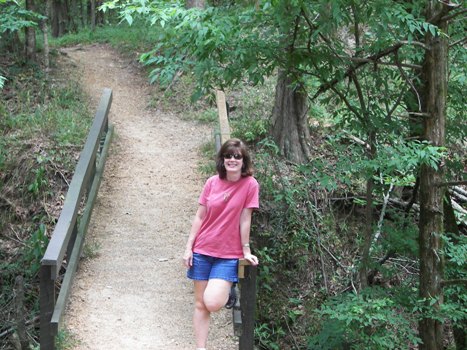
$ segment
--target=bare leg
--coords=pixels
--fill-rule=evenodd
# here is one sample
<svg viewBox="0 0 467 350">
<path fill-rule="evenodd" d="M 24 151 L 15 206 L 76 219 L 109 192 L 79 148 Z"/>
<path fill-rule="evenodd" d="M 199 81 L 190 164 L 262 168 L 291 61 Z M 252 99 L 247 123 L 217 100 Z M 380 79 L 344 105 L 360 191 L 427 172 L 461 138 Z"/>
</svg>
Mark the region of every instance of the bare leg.
<svg viewBox="0 0 467 350">
<path fill-rule="evenodd" d="M 211 312 L 215 312 L 219 310 L 224 307 L 227 302 L 232 284 L 232 282 L 220 279 L 210 279 L 205 289 L 204 294 L 204 304 L 207 310 Z"/>
<path fill-rule="evenodd" d="M 195 334 L 196 348 L 205 348 L 207 341 L 209 329 L 210 317 L 211 312 L 215 312 L 221 309 L 227 303 L 232 282 L 219 279 L 212 279 L 208 281 L 194 281 L 195 301 L 195 309 L 193 317 L 193 321 Z"/>
<path fill-rule="evenodd" d="M 209 327 L 210 319 L 210 311 L 207 310 L 204 301 L 204 293 L 208 283 L 208 281 L 194 281 L 195 303 L 195 308 L 193 318 L 193 322 L 195 334 L 195 340 L 197 348 L 205 348 L 208 336 Z"/>
</svg>

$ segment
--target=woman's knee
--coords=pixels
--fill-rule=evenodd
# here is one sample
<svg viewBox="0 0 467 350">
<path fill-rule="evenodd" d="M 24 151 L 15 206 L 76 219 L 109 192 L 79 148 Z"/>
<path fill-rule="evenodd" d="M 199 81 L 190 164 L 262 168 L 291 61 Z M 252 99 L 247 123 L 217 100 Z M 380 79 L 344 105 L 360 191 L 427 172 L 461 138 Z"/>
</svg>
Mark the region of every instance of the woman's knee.
<svg viewBox="0 0 467 350">
<path fill-rule="evenodd" d="M 206 294 L 203 298 L 197 299 L 195 301 L 195 309 L 200 312 L 215 312 L 221 309 L 223 305 L 222 303 L 211 295 L 206 296 Z"/>
<path fill-rule="evenodd" d="M 200 298 L 195 300 L 195 309 L 199 311 L 208 312 L 210 311 L 208 309 L 203 298 Z"/>
<path fill-rule="evenodd" d="M 220 310 L 225 304 L 226 302 L 223 300 L 218 299 L 220 298 L 216 298 L 208 297 L 210 298 L 205 298 L 204 303 L 205 308 L 210 312 L 216 312 Z"/>
</svg>

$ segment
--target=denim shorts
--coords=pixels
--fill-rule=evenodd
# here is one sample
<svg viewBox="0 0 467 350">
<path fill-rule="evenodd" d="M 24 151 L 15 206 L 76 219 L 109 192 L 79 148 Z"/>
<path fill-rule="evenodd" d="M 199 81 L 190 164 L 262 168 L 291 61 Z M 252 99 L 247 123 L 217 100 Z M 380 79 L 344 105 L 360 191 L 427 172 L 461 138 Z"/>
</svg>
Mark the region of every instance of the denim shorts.
<svg viewBox="0 0 467 350">
<path fill-rule="evenodd" d="M 210 256 L 197 253 L 193 253 L 193 263 L 187 272 L 187 277 L 194 280 L 199 280 L 220 279 L 236 283 L 238 282 L 238 259 L 228 259 L 212 257 Z"/>
</svg>

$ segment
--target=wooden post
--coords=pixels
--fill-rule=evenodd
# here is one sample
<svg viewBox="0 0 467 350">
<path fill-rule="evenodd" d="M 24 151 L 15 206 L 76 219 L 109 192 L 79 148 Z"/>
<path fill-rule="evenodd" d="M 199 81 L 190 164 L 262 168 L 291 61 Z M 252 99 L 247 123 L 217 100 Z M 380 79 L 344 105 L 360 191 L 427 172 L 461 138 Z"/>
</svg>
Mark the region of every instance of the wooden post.
<svg viewBox="0 0 467 350">
<path fill-rule="evenodd" d="M 239 350 L 254 350 L 254 332 L 255 324 L 256 302 L 256 285 L 257 267 L 249 265 L 244 267 L 245 271 L 245 276 L 241 281 L 240 285 L 241 303 L 242 325 L 243 326 L 242 333 L 239 339 Z"/>
<path fill-rule="evenodd" d="M 223 91 L 217 90 L 216 93 L 216 99 L 219 117 L 220 128 L 221 140 L 221 144 L 222 144 L 229 139 L 230 139 L 230 130 L 227 112 L 226 102 L 225 95 Z"/>
<path fill-rule="evenodd" d="M 55 282 L 52 271 L 52 266 L 48 265 L 42 265 L 40 269 L 40 350 L 55 350 L 55 338 L 52 332 L 50 321 L 53 313 L 55 301 Z"/>
</svg>

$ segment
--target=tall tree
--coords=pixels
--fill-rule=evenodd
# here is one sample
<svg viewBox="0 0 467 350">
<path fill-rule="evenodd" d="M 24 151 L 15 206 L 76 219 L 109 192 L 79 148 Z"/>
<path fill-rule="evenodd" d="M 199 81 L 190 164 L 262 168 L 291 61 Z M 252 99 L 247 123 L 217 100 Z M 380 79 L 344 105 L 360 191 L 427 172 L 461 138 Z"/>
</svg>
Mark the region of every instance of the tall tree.
<svg viewBox="0 0 467 350">
<path fill-rule="evenodd" d="M 308 118 L 309 107 L 308 106 L 308 97 L 302 76 L 296 69 L 292 60 L 296 48 L 295 45 L 299 44 L 297 38 L 299 35 L 301 17 L 299 12 L 295 9 L 290 1 L 281 1 L 279 12 L 284 13 L 283 19 L 278 23 L 280 39 L 279 46 L 284 58 L 283 67 L 279 69 L 277 77 L 276 89 L 271 121 L 272 128 L 271 133 L 281 153 L 288 159 L 297 163 L 301 163 L 306 162 L 309 158 L 309 148 L 308 143 L 310 138 Z"/>
<path fill-rule="evenodd" d="M 443 201 L 445 194 L 445 169 L 444 164 L 436 168 L 423 164 L 420 175 L 420 225 L 419 231 L 420 249 L 420 297 L 428 304 L 438 310 L 443 302 L 443 293 L 442 286 L 444 262 L 441 253 L 441 236 L 444 231 L 443 214 Z M 426 16 L 427 20 L 439 29 L 439 35 L 426 34 L 425 41 L 426 47 L 423 74 L 424 91 L 423 92 L 425 113 L 423 138 L 432 144 L 441 147 L 445 145 L 446 114 L 448 70 L 448 38 L 442 33 L 448 33 L 447 15 L 450 8 L 448 4 L 436 1 L 427 1 Z M 435 318 L 425 317 L 420 322 L 420 335 L 423 342 L 420 348 L 424 350 L 443 350 L 443 325 L 441 321 Z"/>
</svg>

